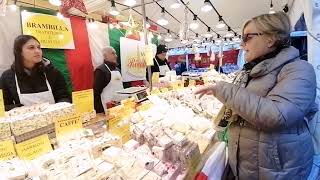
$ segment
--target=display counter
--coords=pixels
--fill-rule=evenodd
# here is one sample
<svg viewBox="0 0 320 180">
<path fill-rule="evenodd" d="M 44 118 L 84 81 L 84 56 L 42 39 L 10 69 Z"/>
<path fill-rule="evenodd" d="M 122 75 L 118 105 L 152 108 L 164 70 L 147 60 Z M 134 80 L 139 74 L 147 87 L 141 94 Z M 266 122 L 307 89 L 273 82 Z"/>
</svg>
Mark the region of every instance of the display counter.
<svg viewBox="0 0 320 180">
<path fill-rule="evenodd" d="M 6 117 L 1 119 L 1 139 L 0 146 L 4 145 L 5 149 L 0 150 L 0 179 L 87 179 L 193 179 L 202 169 L 211 155 L 216 154 L 220 160 L 209 165 L 213 167 L 225 162 L 225 151 L 221 151 L 220 143 L 215 137 L 216 132 L 213 121 L 222 105 L 217 99 L 211 96 L 205 96 L 200 99 L 192 94 L 199 87 L 178 87 L 158 90 L 159 91 L 148 96 L 148 100 L 138 104 L 133 98 L 122 101 L 120 105 L 107 110 L 105 114 L 95 114 L 95 112 L 77 113 L 73 104 L 65 103 L 59 103 L 54 105 L 44 104 L 18 108 L 6 113 Z M 222 172 L 220 165 L 216 172 Z M 14 148 L 8 149 L 10 142 Z M 215 152 L 219 146 L 220 151 Z M 9 151 L 12 156 L 7 156 Z"/>
</svg>

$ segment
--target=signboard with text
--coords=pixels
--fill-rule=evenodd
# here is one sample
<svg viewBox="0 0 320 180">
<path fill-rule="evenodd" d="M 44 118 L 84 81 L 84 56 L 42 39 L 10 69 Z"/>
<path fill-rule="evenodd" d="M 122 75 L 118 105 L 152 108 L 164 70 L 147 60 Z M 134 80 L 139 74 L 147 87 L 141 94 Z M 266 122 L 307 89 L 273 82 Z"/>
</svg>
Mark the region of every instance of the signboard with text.
<svg viewBox="0 0 320 180">
<path fill-rule="evenodd" d="M 146 46 L 143 42 L 126 38 L 122 37 L 120 38 L 121 66 L 121 72 L 123 81 L 126 82 L 142 80 L 146 80 L 146 73 L 147 63 L 149 66 L 153 62 L 153 58 L 155 54 L 156 48 L 157 47 L 153 44 Z"/>
<path fill-rule="evenodd" d="M 51 151 L 52 151 L 51 143 L 47 134 L 45 134 L 31 139 L 15 145 L 19 158 L 23 160 L 32 160 L 38 157 Z"/>
<path fill-rule="evenodd" d="M 80 114 L 88 112 L 92 112 L 94 110 L 94 106 L 93 89 L 87 89 L 89 90 L 85 90 L 72 92 L 72 101 L 75 106 L 76 110 L 76 112 Z"/>
<path fill-rule="evenodd" d="M 66 116 L 61 118 L 55 122 L 55 128 L 56 136 L 58 140 L 62 139 L 63 136 L 69 136 L 67 135 L 81 130 L 82 128 L 82 120 L 81 120 L 79 115 L 74 115 L 72 116 Z"/>
<path fill-rule="evenodd" d="M 22 30 L 24 35 L 31 35 L 37 38 L 40 42 L 42 48 L 63 49 L 75 49 L 73 37 L 70 20 L 69 18 L 60 18 L 56 16 L 29 12 L 22 12 L 21 15 Z"/>
</svg>

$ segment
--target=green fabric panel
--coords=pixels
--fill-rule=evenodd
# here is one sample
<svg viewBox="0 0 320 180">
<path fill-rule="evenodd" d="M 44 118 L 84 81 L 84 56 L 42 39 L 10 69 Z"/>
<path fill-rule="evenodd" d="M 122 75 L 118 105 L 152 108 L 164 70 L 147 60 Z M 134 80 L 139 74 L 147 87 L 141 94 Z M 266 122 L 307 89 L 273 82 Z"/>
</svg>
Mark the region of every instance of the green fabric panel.
<svg viewBox="0 0 320 180">
<path fill-rule="evenodd" d="M 159 44 L 158 35 L 153 35 L 155 36 L 151 39 L 151 43 L 156 45 L 157 47 Z"/>
<path fill-rule="evenodd" d="M 120 50 L 120 37 L 125 37 L 126 31 L 125 29 L 111 29 L 113 30 L 109 30 L 109 38 L 110 46 L 112 46 L 115 50 L 117 54 L 118 58 L 117 59 L 119 66 L 120 69 L 121 67 Z"/>
<path fill-rule="evenodd" d="M 63 75 L 67 85 L 67 88 L 70 94 L 71 94 L 72 90 L 72 84 L 70 78 L 70 76 L 68 68 L 66 61 L 64 50 L 56 49 L 43 49 L 43 56 L 50 60 L 52 63 L 62 74 Z"/>
<path fill-rule="evenodd" d="M 71 94 L 72 90 L 72 85 L 68 68 L 65 56 L 64 50 L 60 49 L 42 49 L 43 51 L 43 56 L 50 60 L 55 67 L 61 72 L 65 79 L 69 93 Z M 38 13 L 53 15 L 56 15 L 57 11 L 42 9 L 30 7 L 22 7 L 21 10 L 26 10 L 31 12 Z"/>
</svg>

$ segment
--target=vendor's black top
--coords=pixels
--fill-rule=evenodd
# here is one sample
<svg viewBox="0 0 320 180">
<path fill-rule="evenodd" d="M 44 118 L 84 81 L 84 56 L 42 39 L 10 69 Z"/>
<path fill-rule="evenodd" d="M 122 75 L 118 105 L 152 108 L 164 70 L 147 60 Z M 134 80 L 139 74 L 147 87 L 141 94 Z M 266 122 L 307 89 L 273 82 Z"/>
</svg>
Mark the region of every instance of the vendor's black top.
<svg viewBox="0 0 320 180">
<path fill-rule="evenodd" d="M 106 68 L 106 64 L 110 69 L 112 71 L 116 71 L 114 70 L 120 71 L 116 66 L 116 64 L 108 62 L 105 62 L 105 63 L 99 66 L 95 69 L 94 76 L 94 106 L 97 113 L 104 113 L 104 109 L 101 100 L 101 94 L 104 88 L 110 83 L 111 77 L 111 73 L 107 67 Z"/>
<path fill-rule="evenodd" d="M 168 63 L 166 59 L 163 61 L 163 60 L 161 60 L 157 56 L 153 60 L 154 65 L 153 66 L 151 66 L 151 72 L 153 73 L 153 72 L 160 72 L 159 66 L 166 65 L 169 67 L 169 69 L 171 70 L 171 68 Z M 159 63 L 157 64 L 157 62 Z M 157 59 L 157 62 L 156 62 Z M 147 78 L 148 78 L 148 75 Z M 159 66 L 158 65 L 159 64 Z"/>
<path fill-rule="evenodd" d="M 24 106 L 20 102 L 19 97 L 17 91 L 15 79 L 15 74 L 17 74 L 17 78 L 19 87 L 22 94 L 33 93 L 37 93 L 41 92 L 48 91 L 48 89 L 45 78 L 45 73 L 51 87 L 54 98 L 56 103 L 59 102 L 71 102 L 71 97 L 68 92 L 65 80 L 62 74 L 47 60 L 43 60 L 43 66 L 40 68 L 36 68 L 30 71 L 26 69 L 20 73 L 16 73 L 14 65 L 9 69 L 5 71 L 2 75 L 0 81 L 0 87 L 3 91 L 5 110 L 7 111 L 16 107 Z"/>
</svg>

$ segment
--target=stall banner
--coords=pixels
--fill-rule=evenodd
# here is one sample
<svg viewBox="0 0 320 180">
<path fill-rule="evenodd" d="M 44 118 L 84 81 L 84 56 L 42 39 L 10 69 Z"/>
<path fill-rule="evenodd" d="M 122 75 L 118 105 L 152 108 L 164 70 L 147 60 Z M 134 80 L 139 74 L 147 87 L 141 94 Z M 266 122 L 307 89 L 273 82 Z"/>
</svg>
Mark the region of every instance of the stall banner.
<svg viewBox="0 0 320 180">
<path fill-rule="evenodd" d="M 122 78 L 124 82 L 136 81 L 141 80 L 146 80 L 146 70 L 147 66 L 146 62 L 145 45 L 143 42 L 126 38 L 122 37 L 120 39 L 120 44 L 121 64 L 121 68 Z M 152 44 L 152 50 L 156 49 L 156 45 Z"/>
<path fill-rule="evenodd" d="M 146 80 L 146 67 L 144 48 L 144 43 L 141 42 L 136 40 L 129 39 L 122 37 L 121 36 L 120 40 L 121 66 L 122 78 L 124 82 L 134 81 L 141 80 Z"/>
<path fill-rule="evenodd" d="M 56 16 L 29 12 L 25 12 L 21 12 L 21 16 L 22 30 L 23 34 L 35 36 L 39 40 L 41 44 L 42 48 L 63 49 L 75 49 L 72 30 L 70 20 L 69 18 L 60 18 Z"/>
</svg>

